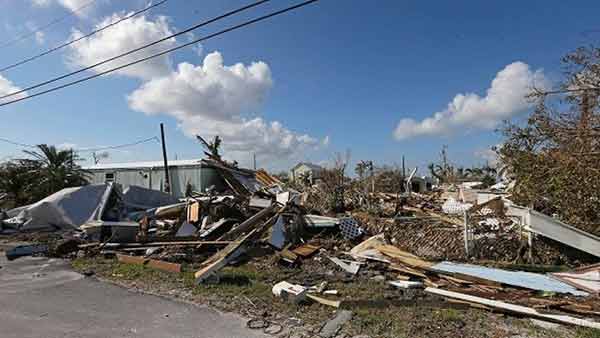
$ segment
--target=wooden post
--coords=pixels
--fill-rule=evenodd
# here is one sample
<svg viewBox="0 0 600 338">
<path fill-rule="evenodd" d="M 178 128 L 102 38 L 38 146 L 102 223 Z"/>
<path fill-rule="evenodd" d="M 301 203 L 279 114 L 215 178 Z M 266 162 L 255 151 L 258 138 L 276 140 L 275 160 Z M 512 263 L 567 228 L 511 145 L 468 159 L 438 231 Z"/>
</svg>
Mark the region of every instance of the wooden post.
<svg viewBox="0 0 600 338">
<path fill-rule="evenodd" d="M 469 236 L 468 217 L 468 212 L 466 209 L 464 212 L 464 243 L 466 255 L 467 258 L 469 258 Z"/>
<path fill-rule="evenodd" d="M 166 146 L 165 141 L 164 128 L 163 123 L 160 123 L 161 138 L 162 148 L 164 166 L 165 178 L 165 184 L 164 188 L 165 192 L 169 193 L 171 192 L 170 183 L 170 179 L 168 165 Z"/>
</svg>

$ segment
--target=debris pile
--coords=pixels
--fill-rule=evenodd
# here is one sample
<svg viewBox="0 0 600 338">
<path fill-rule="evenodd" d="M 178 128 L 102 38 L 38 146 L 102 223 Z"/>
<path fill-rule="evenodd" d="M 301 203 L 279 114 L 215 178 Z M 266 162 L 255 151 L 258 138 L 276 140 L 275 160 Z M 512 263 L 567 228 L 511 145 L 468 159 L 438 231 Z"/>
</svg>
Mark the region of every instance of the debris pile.
<svg viewBox="0 0 600 338">
<path fill-rule="evenodd" d="M 273 281 L 272 293 L 283 301 L 299 304 L 314 302 L 337 308 L 349 306 L 345 301 L 348 295 L 340 295 L 337 290 L 327 288 L 329 282 L 342 280 L 349 282 L 365 278 L 387 282 L 401 294 L 406 289 L 414 289 L 425 297 L 442 297 L 448 303 L 516 314 L 555 322 L 600 328 L 600 323 L 587 318 L 600 316 L 600 305 L 597 301 L 600 285 L 598 265 L 555 274 L 544 274 L 496 269 L 462 262 L 478 260 L 510 261 L 523 256 L 524 232 L 529 224 L 515 222 L 512 218 L 518 210 L 509 210 L 499 197 L 474 206 L 448 199 L 444 202 L 441 194 L 352 193 L 350 189 L 332 190 L 330 197 L 316 185 L 301 191 L 294 190 L 266 172 L 241 169 L 219 160 L 205 160 L 216 168 L 226 188 L 195 192 L 182 200 L 175 200 L 167 194 L 135 187 L 123 191 L 115 184 L 66 189 L 32 205 L 11 211 L 2 222 L 3 229 L 18 231 L 34 229 L 69 229 L 76 232 L 77 245 L 63 245 L 60 250 L 37 246 L 16 248 L 11 254 L 13 258 L 52 251 L 66 254 L 76 251 L 80 254 L 113 256 L 122 263 L 137 264 L 176 273 L 193 267 L 196 284 L 220 283 L 220 270 L 227 265 L 268 258 L 267 264 L 276 264 L 300 271 L 294 279 Z M 329 337 L 352 317 L 352 312 L 340 310 L 326 331 Z M 332 267 L 336 273 L 304 274 L 300 272 L 315 264 Z M 344 207 L 345 211 L 334 213 L 324 205 L 313 204 L 317 200 Z"/>
</svg>

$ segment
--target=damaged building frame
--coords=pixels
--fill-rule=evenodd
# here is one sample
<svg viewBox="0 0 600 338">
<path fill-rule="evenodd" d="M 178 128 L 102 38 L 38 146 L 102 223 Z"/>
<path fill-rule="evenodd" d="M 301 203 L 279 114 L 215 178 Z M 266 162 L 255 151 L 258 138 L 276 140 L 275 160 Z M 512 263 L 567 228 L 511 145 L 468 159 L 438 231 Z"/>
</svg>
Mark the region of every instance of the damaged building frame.
<svg viewBox="0 0 600 338">
<path fill-rule="evenodd" d="M 165 191 L 165 173 L 163 161 L 149 161 L 147 162 L 101 163 L 83 168 L 91 173 L 89 180 L 90 184 L 98 184 L 114 182 L 119 184 L 124 188 L 131 186 L 138 186 L 154 190 Z M 184 197 L 187 191 L 204 192 L 209 188 L 214 186 L 217 191 L 222 190 L 226 188 L 226 184 L 215 167 L 215 165 L 204 160 L 196 159 L 198 160 L 172 160 L 168 161 L 169 175 L 171 190 L 171 194 L 178 198 Z"/>
</svg>

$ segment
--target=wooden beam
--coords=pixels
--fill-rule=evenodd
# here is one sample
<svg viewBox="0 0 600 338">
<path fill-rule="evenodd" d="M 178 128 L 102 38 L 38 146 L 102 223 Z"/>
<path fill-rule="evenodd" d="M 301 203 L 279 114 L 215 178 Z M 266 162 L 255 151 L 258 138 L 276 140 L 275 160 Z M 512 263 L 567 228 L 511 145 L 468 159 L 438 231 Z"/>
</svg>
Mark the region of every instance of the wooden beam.
<svg viewBox="0 0 600 338">
<path fill-rule="evenodd" d="M 564 315 L 543 314 L 537 311 L 536 309 L 524 306 L 507 303 L 475 296 L 468 295 L 456 292 L 429 287 L 424 290 L 426 292 L 440 296 L 446 297 L 483 305 L 507 312 L 559 323 L 587 327 L 596 329 L 600 329 L 600 323 Z"/>
<path fill-rule="evenodd" d="M 181 265 L 179 264 L 167 262 L 159 260 L 149 259 L 143 257 L 126 255 L 120 254 L 116 254 L 117 258 L 119 262 L 127 264 L 145 265 L 152 268 L 169 272 L 180 273 L 181 271 Z"/>
</svg>

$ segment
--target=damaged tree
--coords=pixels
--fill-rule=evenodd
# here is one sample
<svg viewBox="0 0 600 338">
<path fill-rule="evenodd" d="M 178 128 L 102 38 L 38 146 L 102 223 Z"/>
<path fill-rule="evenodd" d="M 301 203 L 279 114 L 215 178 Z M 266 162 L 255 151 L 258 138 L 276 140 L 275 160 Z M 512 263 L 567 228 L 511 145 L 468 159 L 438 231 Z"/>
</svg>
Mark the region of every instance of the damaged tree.
<svg viewBox="0 0 600 338">
<path fill-rule="evenodd" d="M 535 209 L 546 214 L 558 214 L 562 220 L 596 235 L 600 234 L 600 215 L 597 210 L 600 199 L 600 130 L 600 115 L 598 98 L 600 94 L 600 49 L 593 47 L 578 49 L 563 58 L 565 78 L 558 91 L 548 92 L 534 90 L 530 96 L 537 101 L 537 106 L 525 125 L 506 124 L 502 131 L 506 138 L 503 145 L 497 151 L 505 173 L 515 183 L 512 192 L 514 201 L 523 205 L 531 205 Z"/>
</svg>

